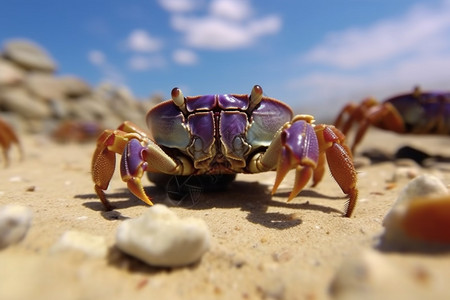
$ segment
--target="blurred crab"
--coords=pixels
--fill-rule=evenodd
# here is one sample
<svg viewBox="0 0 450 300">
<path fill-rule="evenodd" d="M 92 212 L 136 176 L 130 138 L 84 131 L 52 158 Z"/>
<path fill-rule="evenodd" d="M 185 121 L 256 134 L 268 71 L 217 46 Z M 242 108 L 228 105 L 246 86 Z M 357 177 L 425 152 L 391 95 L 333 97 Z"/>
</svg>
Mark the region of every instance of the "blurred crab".
<svg viewBox="0 0 450 300">
<path fill-rule="evenodd" d="M 70 143 L 68 142 L 82 143 L 95 141 L 99 134 L 103 131 L 103 127 L 98 122 L 90 121 L 67 120 L 60 123 L 58 127 L 52 132 L 52 138 L 56 141 L 60 143 Z"/>
<path fill-rule="evenodd" d="M 23 151 L 20 143 L 18 137 L 12 127 L 7 123 L 4 120 L 0 119 L 0 146 L 2 149 L 4 162 L 5 166 L 9 166 L 9 151 L 12 145 L 12 144 L 16 144 L 19 149 L 21 159 L 23 155 Z"/>
<path fill-rule="evenodd" d="M 450 92 L 422 92 L 419 87 L 415 87 L 412 93 L 402 94 L 388 99 L 380 103 L 372 98 L 365 99 L 360 104 L 350 103 L 345 106 L 339 114 L 335 122 L 335 126 L 341 130 L 345 136 L 355 122 L 359 123 L 353 143 L 351 147 L 353 152 L 364 136 L 369 126 L 372 125 L 382 129 L 393 131 L 399 133 L 424 134 L 433 134 L 450 135 Z M 347 115 L 345 123 L 344 121 L 345 115 Z"/>
<path fill-rule="evenodd" d="M 120 167 L 122 180 L 126 182 L 130 191 L 147 204 L 152 205 L 150 198 L 144 191 L 141 181 L 144 172 L 160 173 L 175 175 L 189 175 L 255 173 L 276 170 L 276 176 L 272 194 L 276 192 L 278 187 L 289 170 L 295 169 L 296 177 L 288 201 L 294 198 L 303 188 L 312 176 L 314 186 L 321 181 L 327 160 L 333 176 L 344 193 L 349 197 L 344 214 L 347 218 L 351 216 L 357 200 L 356 173 L 350 152 L 344 141 L 344 135 L 332 125 L 314 125 L 314 118 L 309 115 L 298 115 L 294 117 L 291 109 L 285 104 L 275 99 L 263 96 L 262 87 L 255 85 L 250 94 L 230 94 L 184 97 L 180 89 L 174 88 L 171 93 L 172 99 L 158 104 L 148 112 L 146 119 L 151 135 L 127 121 L 120 125 L 117 130 L 105 130 L 99 137 L 92 161 L 92 174 L 96 192 L 106 209 L 111 210 L 112 206 L 106 198 L 104 191 L 108 186 L 114 172 L 116 153 L 122 155 Z"/>
</svg>

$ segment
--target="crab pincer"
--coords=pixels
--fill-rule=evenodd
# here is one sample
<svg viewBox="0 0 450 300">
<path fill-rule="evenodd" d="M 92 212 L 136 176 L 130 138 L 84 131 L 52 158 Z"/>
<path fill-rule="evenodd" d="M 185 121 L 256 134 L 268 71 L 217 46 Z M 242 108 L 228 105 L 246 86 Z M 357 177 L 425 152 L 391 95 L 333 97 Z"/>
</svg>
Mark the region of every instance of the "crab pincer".
<svg viewBox="0 0 450 300">
<path fill-rule="evenodd" d="M 131 139 L 127 144 L 123 152 L 120 165 L 120 171 L 122 180 L 127 183 L 128 189 L 136 196 L 143 201 L 149 205 L 153 205 L 150 198 L 148 197 L 143 188 L 141 181 L 142 176 L 146 171 L 148 167 L 148 163 L 146 161 L 147 153 L 147 149 L 136 139 Z"/>
<path fill-rule="evenodd" d="M 325 160 L 327 161 L 332 175 L 340 187 L 343 192 L 349 196 L 344 215 L 347 217 L 351 216 L 355 207 L 358 195 L 358 191 L 356 187 L 357 177 L 356 171 L 353 165 L 351 153 L 347 145 L 344 143 L 345 137 L 340 131 L 333 126 L 322 124 L 315 126 L 313 124 L 314 120 L 312 116 L 306 115 L 298 115 L 290 122 L 285 125 L 280 133 L 281 147 L 278 164 L 276 169 L 277 173 L 274 186 L 271 194 L 275 193 L 279 185 L 289 170 L 296 169 L 296 175 L 293 188 L 288 198 L 288 202 L 295 197 L 304 187 L 308 182 L 311 177 L 313 177 L 313 186 L 317 185 L 323 177 Z"/>
<path fill-rule="evenodd" d="M 319 153 L 318 141 L 313 127 L 306 120 L 299 120 L 291 124 L 289 123 L 281 133 L 281 140 L 282 148 L 280 153 L 275 182 L 272 190 L 272 194 L 276 192 L 280 183 L 289 171 L 294 168 L 296 169 L 296 175 L 293 188 L 288 198 L 288 201 L 292 200 L 304 187 L 307 183 L 312 175 L 318 163 Z"/>
</svg>

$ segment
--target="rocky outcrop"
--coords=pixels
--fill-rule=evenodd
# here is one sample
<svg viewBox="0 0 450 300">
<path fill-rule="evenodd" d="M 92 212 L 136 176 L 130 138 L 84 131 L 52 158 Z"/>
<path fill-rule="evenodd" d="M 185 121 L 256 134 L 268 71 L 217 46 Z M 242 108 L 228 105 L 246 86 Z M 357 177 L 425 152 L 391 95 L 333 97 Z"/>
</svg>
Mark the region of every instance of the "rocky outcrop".
<svg viewBox="0 0 450 300">
<path fill-rule="evenodd" d="M 156 101 L 138 101 L 126 87 L 105 83 L 93 87 L 83 79 L 75 75 L 61 75 L 57 73 L 58 64 L 44 48 L 32 41 L 21 39 L 12 39 L 4 42 L 3 47 L 0 51 L 0 116 L 8 120 L 16 130 L 34 133 L 49 133 L 55 131 L 62 124 L 67 124 L 67 122 L 97 124 L 99 128 L 115 128 L 126 120 L 132 121 L 145 129 L 145 113 Z"/>
</svg>

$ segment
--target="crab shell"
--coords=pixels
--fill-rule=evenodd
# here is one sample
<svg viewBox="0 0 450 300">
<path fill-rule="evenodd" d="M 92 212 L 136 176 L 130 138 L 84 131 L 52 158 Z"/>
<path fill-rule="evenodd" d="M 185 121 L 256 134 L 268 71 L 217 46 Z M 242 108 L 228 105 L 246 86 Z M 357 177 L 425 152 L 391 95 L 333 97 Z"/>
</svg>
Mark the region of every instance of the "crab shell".
<svg viewBox="0 0 450 300">
<path fill-rule="evenodd" d="M 232 94 L 208 95 L 189 97 L 182 97 L 182 105 L 175 95 L 178 89 L 174 89 L 171 94 L 173 99 L 160 103 L 148 112 L 146 120 L 156 143 L 163 148 L 177 149 L 183 154 L 191 158 L 198 174 L 211 174 L 245 172 L 248 158 L 254 153 L 266 149 L 273 140 L 275 134 L 284 124 L 292 119 L 293 113 L 290 107 L 276 99 L 259 96 L 257 100 L 253 99 L 251 95 L 243 94 Z"/>
</svg>

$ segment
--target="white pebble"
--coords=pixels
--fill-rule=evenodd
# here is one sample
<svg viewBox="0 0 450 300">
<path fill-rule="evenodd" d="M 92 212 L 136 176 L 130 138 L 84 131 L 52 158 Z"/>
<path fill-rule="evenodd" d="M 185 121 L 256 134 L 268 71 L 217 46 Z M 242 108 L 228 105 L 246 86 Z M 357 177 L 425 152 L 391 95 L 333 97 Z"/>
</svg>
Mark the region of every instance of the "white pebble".
<svg viewBox="0 0 450 300">
<path fill-rule="evenodd" d="M 425 174 L 415 178 L 408 183 L 400 193 L 395 205 L 396 206 L 407 203 L 412 200 L 421 197 L 431 197 L 440 196 L 448 194 L 448 190 L 442 181 L 438 178 L 434 176 Z"/>
<path fill-rule="evenodd" d="M 381 300 L 396 290 L 397 286 L 398 275 L 395 270 L 383 256 L 372 250 L 365 250 L 365 251 L 346 260 L 342 264 L 331 283 L 330 292 L 333 299 L 377 299 L 374 295 L 378 296 Z"/>
<path fill-rule="evenodd" d="M 89 257 L 97 258 L 101 258 L 106 257 L 108 248 L 106 242 L 105 238 L 102 236 L 98 236 L 83 232 L 72 230 L 63 233 L 59 240 L 55 243 L 51 249 L 51 253 L 57 253 L 71 251 L 81 252 L 82 253 Z"/>
<path fill-rule="evenodd" d="M 16 205 L 7 205 L 0 208 L 0 249 L 4 248 L 12 244 L 20 242 L 26 235 L 31 224 L 32 218 L 32 212 L 30 208 L 24 206 Z"/>
<path fill-rule="evenodd" d="M 119 226 L 116 233 L 116 242 L 119 249 L 130 255 L 134 256 L 151 265 L 156 266 L 166 266 L 171 267 L 188 265 L 199 260 L 202 256 L 210 247 L 210 235 L 209 230 L 206 224 L 202 219 L 192 218 L 180 219 L 177 215 L 164 205 L 156 204 L 146 210 L 143 215 L 135 219 L 124 220 Z"/>
<path fill-rule="evenodd" d="M 437 204 L 433 199 L 438 199 L 443 196 L 448 195 L 449 193 L 445 185 L 438 178 L 431 175 L 422 175 L 410 181 L 399 194 L 398 198 L 391 209 L 383 220 L 383 225 L 385 229 L 382 240 L 382 245 L 387 246 L 404 246 L 408 247 L 413 246 L 417 246 L 419 241 L 408 233 L 408 228 L 405 228 L 405 221 L 413 204 L 420 204 L 424 207 Z M 435 221 L 431 217 L 426 220 L 422 220 L 422 222 L 431 222 Z"/>
</svg>

